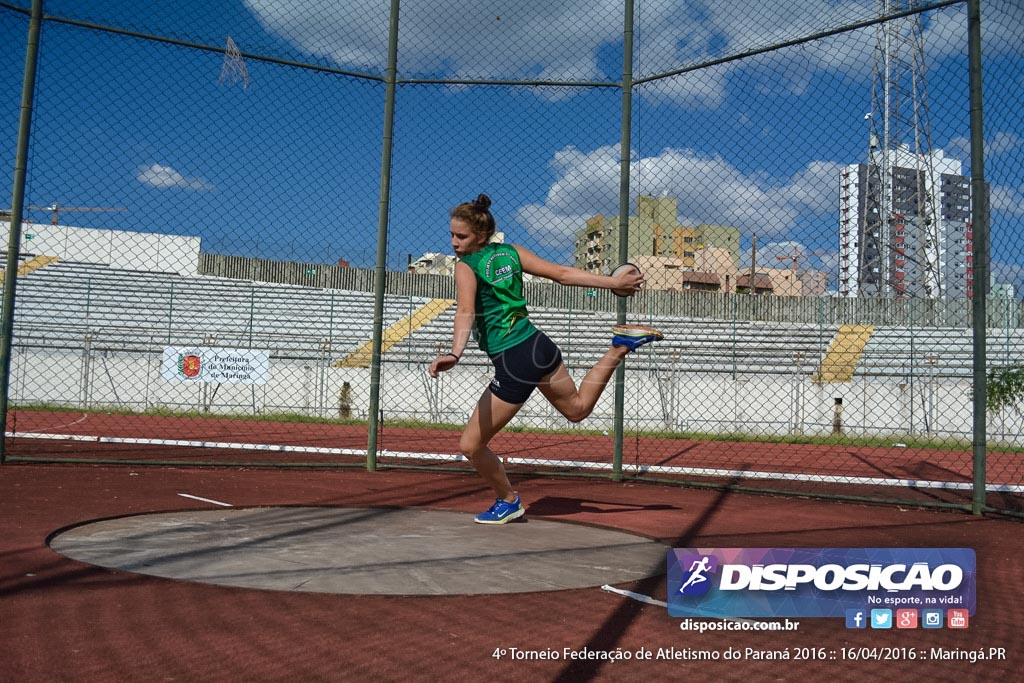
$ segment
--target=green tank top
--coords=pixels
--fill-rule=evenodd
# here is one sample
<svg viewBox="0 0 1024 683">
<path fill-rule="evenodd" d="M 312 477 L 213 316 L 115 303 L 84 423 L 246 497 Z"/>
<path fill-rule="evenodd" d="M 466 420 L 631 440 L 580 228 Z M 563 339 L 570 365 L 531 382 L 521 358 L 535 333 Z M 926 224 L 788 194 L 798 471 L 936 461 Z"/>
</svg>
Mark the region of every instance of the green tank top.
<svg viewBox="0 0 1024 683">
<path fill-rule="evenodd" d="M 523 291 L 523 274 L 518 252 L 509 244 L 488 244 L 476 253 L 461 257 L 460 261 L 469 266 L 475 274 L 477 282 L 475 308 L 474 334 L 482 351 L 491 355 L 510 348 L 532 336 L 537 331 L 529 319 Z"/>
</svg>

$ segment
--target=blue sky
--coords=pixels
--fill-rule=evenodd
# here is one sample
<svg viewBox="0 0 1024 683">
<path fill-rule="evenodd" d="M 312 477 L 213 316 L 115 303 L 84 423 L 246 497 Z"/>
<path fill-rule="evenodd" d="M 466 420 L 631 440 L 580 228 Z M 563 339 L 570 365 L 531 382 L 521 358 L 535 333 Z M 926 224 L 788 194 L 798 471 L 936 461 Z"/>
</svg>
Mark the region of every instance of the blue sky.
<svg viewBox="0 0 1024 683">
<path fill-rule="evenodd" d="M 27 195 L 29 204 L 128 208 L 127 212 L 65 212 L 62 224 L 199 235 L 206 251 L 332 263 L 338 257 L 369 268 L 375 258 L 384 86 L 379 82 L 247 59 L 249 86 L 219 82 L 223 56 L 48 21 L 44 27 Z M 632 192 L 677 197 L 681 223 L 727 223 L 741 228 L 745 248 L 757 234 L 762 264 L 794 249 L 821 254 L 800 264 L 831 268 L 837 248 L 837 168 L 866 159 L 875 31 L 867 29 L 639 85 L 633 100 Z M 447 251 L 447 209 L 484 191 L 492 195 L 501 230 L 552 260 L 569 261 L 573 232 L 595 213 L 617 213 L 621 92 L 616 88 L 464 86 L 400 85 L 396 110 L 388 266 L 395 269 L 424 251 Z M 613 82 L 621 78 L 621 2 L 475 1 L 437 3 L 403 0 L 398 72 L 405 78 L 526 79 Z M 142 12 L 113 1 L 50 0 L 46 13 L 220 47 L 229 34 L 243 52 L 380 76 L 384 73 L 388 2 L 350 3 L 272 0 L 158 3 Z M 875 0 L 793 0 L 745 8 L 734 2 L 638 2 L 634 67 L 638 79 L 870 18 Z M 1024 85 L 1024 10 L 1013 0 L 984 3 L 987 177 L 993 189 L 993 257 L 999 279 L 1024 284 L 1020 243 L 1024 222 L 1024 130 L 1019 93 Z M 933 147 L 966 162 L 968 124 L 964 6 L 928 14 L 925 27 Z M 0 180 L 11 187 L 26 17 L 0 8 L 0 31 L 5 47 L 0 73 L 9 96 L 0 107 L 7 133 L 0 137 Z"/>
</svg>

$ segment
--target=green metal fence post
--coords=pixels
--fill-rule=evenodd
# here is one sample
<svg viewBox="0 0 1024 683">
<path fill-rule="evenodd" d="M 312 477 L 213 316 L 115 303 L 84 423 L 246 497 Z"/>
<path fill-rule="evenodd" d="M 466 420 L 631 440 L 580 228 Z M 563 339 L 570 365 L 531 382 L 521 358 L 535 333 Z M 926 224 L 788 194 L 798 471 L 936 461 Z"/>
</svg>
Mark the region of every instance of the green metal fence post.
<svg viewBox="0 0 1024 683">
<path fill-rule="evenodd" d="M 5 440 L 9 394 L 14 310 L 24 206 L 24 198 L 33 105 L 39 49 L 39 40 L 43 11 L 43 0 L 33 0 L 31 10 L 27 40 L 22 90 L 11 205 L 11 220 L 8 240 L 2 311 L 0 315 L 0 465 L 5 461 L 6 454 L 4 444 Z"/>
<path fill-rule="evenodd" d="M 980 0 L 968 0 L 968 32 L 970 131 L 973 249 L 974 272 L 972 300 L 973 344 L 973 489 L 972 512 L 980 515 L 986 503 L 986 462 L 987 436 L 986 345 L 987 319 L 986 304 L 988 285 L 989 234 L 988 195 L 984 172 L 982 84 L 982 58 Z"/>
<path fill-rule="evenodd" d="M 633 76 L 632 72 L 634 7 L 634 0 L 625 0 L 624 7 L 622 95 L 620 163 L 618 260 L 619 264 L 629 261 L 628 226 L 630 187 L 631 135 L 631 119 Z M 613 424 L 614 434 L 612 480 L 621 481 L 622 471 L 624 428 L 624 411 L 625 361 L 616 368 L 614 387 L 614 413 Z M 618 299 L 617 304 L 617 323 L 625 323 L 626 305 L 625 299 Z"/>
<path fill-rule="evenodd" d="M 376 469 L 379 421 L 381 362 L 381 354 L 383 334 L 383 313 L 387 274 L 386 267 L 391 175 L 394 113 L 397 73 L 397 54 L 400 0 L 391 0 L 389 28 L 385 102 L 382 141 L 377 247 L 374 286 L 374 309 L 368 427 L 367 469 L 371 471 Z"/>
</svg>

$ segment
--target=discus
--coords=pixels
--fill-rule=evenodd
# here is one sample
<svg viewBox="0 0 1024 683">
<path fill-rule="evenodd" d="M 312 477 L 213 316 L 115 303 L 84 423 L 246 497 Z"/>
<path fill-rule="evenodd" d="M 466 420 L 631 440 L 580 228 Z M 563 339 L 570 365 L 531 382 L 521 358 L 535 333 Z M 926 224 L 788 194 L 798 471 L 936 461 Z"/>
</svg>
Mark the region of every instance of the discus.
<svg viewBox="0 0 1024 683">
<path fill-rule="evenodd" d="M 612 271 L 611 276 L 616 277 L 628 272 L 633 271 L 637 273 L 641 273 L 640 269 L 634 264 L 628 262 L 619 266 Z M 611 289 L 614 294 L 620 297 L 626 297 L 631 296 L 635 293 L 633 290 Z"/>
</svg>

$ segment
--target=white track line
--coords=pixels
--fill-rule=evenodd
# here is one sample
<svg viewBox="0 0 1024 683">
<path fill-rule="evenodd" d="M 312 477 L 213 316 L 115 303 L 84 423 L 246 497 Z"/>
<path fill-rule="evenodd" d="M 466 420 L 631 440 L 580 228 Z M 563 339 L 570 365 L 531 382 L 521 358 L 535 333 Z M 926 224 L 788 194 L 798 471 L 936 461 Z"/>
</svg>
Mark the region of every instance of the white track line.
<svg viewBox="0 0 1024 683">
<path fill-rule="evenodd" d="M 844 484 L 886 486 L 950 490 L 973 490 L 973 484 L 968 482 L 831 475 L 821 475 L 712 468 L 622 464 L 622 472 L 636 474 L 676 474 L 681 475 Z M 367 456 L 367 450 L 288 445 L 111 437 L 22 432 L 7 432 L 7 438 L 28 438 L 179 447 L 227 449 L 354 456 Z M 612 470 L 612 464 L 603 462 L 508 457 L 504 462 L 514 464 L 601 470 Z M 382 458 L 429 460 L 448 462 L 466 462 L 467 458 L 458 454 L 425 453 L 381 450 L 378 455 Z M 1024 493 L 1024 485 L 1002 484 L 986 484 L 986 492 Z"/>
<path fill-rule="evenodd" d="M 657 600 L 645 595 L 617 588 L 606 584 L 600 587 L 602 590 L 618 594 L 637 601 L 656 606 L 668 608 L 668 603 L 663 601 Z M 725 621 L 731 621 L 741 623 L 754 623 L 749 620 L 735 617 L 717 617 L 718 618 Z M 715 617 L 707 617 L 711 619 Z"/>
<path fill-rule="evenodd" d="M 601 586 L 602 590 L 618 594 L 644 603 L 667 608 L 669 603 L 660 601 L 645 595 L 621 589 L 616 588 L 606 584 Z"/>
<path fill-rule="evenodd" d="M 87 420 L 89 416 L 89 413 L 83 413 L 80 418 L 72 422 L 62 425 L 58 425 L 58 427 L 64 427 L 73 426 L 81 423 Z"/>
<path fill-rule="evenodd" d="M 185 493 L 179 493 L 176 495 L 183 497 L 224 507 L 232 507 L 231 504 L 200 497 Z"/>
</svg>

